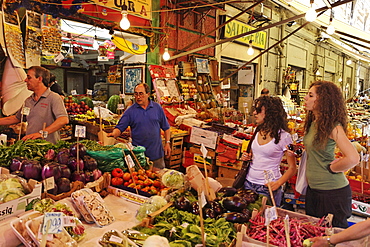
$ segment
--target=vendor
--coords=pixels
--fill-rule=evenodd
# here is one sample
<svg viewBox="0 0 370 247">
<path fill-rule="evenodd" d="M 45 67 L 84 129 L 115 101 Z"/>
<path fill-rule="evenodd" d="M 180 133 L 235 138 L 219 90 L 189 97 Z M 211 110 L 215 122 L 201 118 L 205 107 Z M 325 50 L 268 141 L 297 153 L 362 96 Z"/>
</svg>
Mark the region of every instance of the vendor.
<svg viewBox="0 0 370 247">
<path fill-rule="evenodd" d="M 108 136 L 117 137 L 130 125 L 131 131 L 131 136 L 133 145 L 138 146 L 144 146 L 146 149 L 145 154 L 153 163 L 154 169 L 162 169 L 165 167 L 164 160 L 164 156 L 169 156 L 171 152 L 170 139 L 170 127 L 162 107 L 158 103 L 154 102 L 149 99 L 150 94 L 149 85 L 142 83 L 136 86 L 134 90 L 135 103 L 125 111 L 116 127 Z M 164 131 L 165 145 L 163 149 L 161 134 L 161 129 Z"/>
<path fill-rule="evenodd" d="M 22 139 L 23 140 L 42 138 L 42 133 L 47 133 L 46 140 L 50 142 L 55 143 L 60 140 L 60 135 L 58 130 L 60 129 L 69 122 L 68 115 L 61 97 L 57 94 L 51 91 L 48 87 L 50 80 L 50 72 L 46 69 L 40 66 L 33 66 L 28 69 L 26 81 L 28 90 L 33 91 L 33 94 L 25 100 L 23 107 L 14 115 L 2 118 L 0 118 L 0 125 L 9 125 L 21 122 L 21 119 L 24 115 L 28 124 L 26 134 Z M 45 129 L 43 129 L 45 124 Z"/>
</svg>

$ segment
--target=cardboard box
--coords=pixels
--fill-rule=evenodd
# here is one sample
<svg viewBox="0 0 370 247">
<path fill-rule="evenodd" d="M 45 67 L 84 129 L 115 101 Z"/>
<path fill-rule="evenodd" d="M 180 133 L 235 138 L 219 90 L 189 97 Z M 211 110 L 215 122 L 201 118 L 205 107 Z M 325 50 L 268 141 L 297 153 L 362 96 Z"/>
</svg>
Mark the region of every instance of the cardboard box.
<svg viewBox="0 0 370 247">
<path fill-rule="evenodd" d="M 226 178 L 235 179 L 236 174 L 240 171 L 239 170 L 231 168 L 223 167 L 224 166 L 219 166 L 218 169 L 218 177 Z"/>
<path fill-rule="evenodd" d="M 193 143 L 200 145 L 203 143 L 205 147 L 212 148 L 210 149 L 215 149 L 217 144 L 218 138 L 218 133 L 211 131 L 210 131 L 195 127 L 192 127 L 192 128 L 190 136 L 190 142 Z"/>
</svg>

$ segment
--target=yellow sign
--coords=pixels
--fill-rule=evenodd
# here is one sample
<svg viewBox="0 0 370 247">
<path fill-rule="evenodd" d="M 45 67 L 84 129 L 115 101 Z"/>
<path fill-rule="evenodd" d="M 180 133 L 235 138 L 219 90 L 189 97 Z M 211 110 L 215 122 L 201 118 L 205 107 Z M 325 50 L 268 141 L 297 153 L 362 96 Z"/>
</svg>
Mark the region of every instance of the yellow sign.
<svg viewBox="0 0 370 247">
<path fill-rule="evenodd" d="M 224 37 L 226 38 L 230 38 L 243 33 L 253 30 L 257 29 L 239 21 L 233 20 L 225 26 L 224 31 Z M 235 40 L 246 44 L 249 44 L 250 40 L 252 40 L 252 45 L 259 48 L 264 49 L 266 44 L 267 36 L 266 32 L 262 31 L 256 33 L 254 33 L 250 35 L 241 37 Z M 227 21 L 231 18 L 227 17 L 226 17 L 226 21 Z"/>
<path fill-rule="evenodd" d="M 123 0 L 91 0 L 96 4 L 102 6 L 119 10 L 122 8 L 117 6 L 116 7 L 115 2 L 120 5 L 124 3 L 126 4 L 127 8 L 129 14 L 136 15 L 142 18 L 151 20 L 152 18 L 152 13 L 151 15 L 152 7 L 152 0 L 127 0 L 129 1 Z"/>
</svg>

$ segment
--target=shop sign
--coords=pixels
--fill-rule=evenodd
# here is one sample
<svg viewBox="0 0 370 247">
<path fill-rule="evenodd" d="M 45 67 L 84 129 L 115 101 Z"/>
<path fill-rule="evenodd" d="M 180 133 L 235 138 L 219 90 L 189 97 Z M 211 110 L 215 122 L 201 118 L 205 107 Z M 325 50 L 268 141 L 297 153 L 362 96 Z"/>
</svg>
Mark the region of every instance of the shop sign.
<svg viewBox="0 0 370 247">
<path fill-rule="evenodd" d="M 252 30 L 253 30 L 257 29 L 244 23 L 236 20 L 234 20 L 230 22 L 224 27 L 224 38 L 230 38 Z M 262 31 L 249 35 L 245 36 L 236 39 L 236 41 L 249 45 L 250 40 L 252 40 L 252 46 L 264 49 L 266 44 L 267 36 L 266 32 Z M 227 21 L 231 18 L 227 16 L 225 21 Z"/>
<path fill-rule="evenodd" d="M 353 200 L 352 201 L 352 211 L 362 215 L 370 216 L 370 205 L 359 201 Z"/>
<path fill-rule="evenodd" d="M 151 20 L 152 16 L 151 17 L 152 7 L 152 0 L 138 0 L 120 1 L 116 1 L 119 5 L 121 3 L 119 2 L 125 3 L 127 7 L 128 13 L 131 14 L 138 16 L 142 18 Z M 109 8 L 121 10 L 121 8 L 115 5 L 115 0 L 92 0 L 95 4 Z"/>
</svg>

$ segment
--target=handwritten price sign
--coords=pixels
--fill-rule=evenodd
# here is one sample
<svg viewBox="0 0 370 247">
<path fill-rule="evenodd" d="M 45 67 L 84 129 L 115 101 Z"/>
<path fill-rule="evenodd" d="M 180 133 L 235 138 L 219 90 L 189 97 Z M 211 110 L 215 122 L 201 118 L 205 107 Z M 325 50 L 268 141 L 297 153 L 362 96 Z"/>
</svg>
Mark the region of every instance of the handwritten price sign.
<svg viewBox="0 0 370 247">
<path fill-rule="evenodd" d="M 44 216 L 44 222 L 42 228 L 42 234 L 56 234 L 62 232 L 63 228 L 63 213 L 61 212 L 46 212 Z"/>
</svg>

